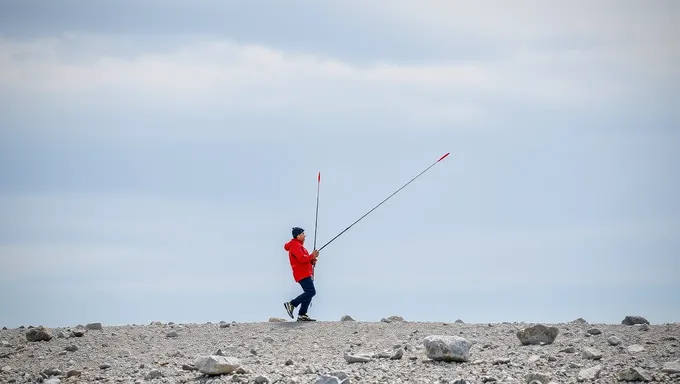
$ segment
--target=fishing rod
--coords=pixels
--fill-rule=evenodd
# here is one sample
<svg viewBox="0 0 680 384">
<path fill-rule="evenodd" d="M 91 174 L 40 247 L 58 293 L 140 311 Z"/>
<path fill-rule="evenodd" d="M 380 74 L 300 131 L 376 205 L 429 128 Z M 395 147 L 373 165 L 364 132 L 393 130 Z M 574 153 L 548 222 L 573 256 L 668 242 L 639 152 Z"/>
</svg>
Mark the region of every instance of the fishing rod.
<svg viewBox="0 0 680 384">
<path fill-rule="evenodd" d="M 315 226 L 314 233 L 314 248 L 312 249 L 316 249 L 316 243 L 317 227 L 318 219 L 319 199 L 320 177 L 320 172 L 318 173 L 317 182 L 317 191 L 316 210 Z"/>
<path fill-rule="evenodd" d="M 419 177 L 435 165 L 447 157 L 451 153 L 447 153 L 440 158 L 408 182 L 402 186 L 385 199 L 362 216 L 344 230 L 337 235 L 321 247 L 319 250 L 320 251 L 361 220 L 393 196 L 408 185 Z"/>
</svg>

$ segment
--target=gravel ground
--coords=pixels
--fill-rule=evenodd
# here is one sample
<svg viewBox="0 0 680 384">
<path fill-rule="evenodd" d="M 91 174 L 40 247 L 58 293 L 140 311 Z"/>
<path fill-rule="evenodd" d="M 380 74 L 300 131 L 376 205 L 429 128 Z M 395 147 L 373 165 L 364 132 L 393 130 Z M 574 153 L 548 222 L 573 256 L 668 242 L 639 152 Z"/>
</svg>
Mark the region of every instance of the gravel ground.
<svg viewBox="0 0 680 384">
<path fill-rule="evenodd" d="M 364 322 L 347 319 L 340 321 L 297 322 L 278 319 L 257 323 L 176 324 L 155 322 L 147 325 L 109 326 L 98 323 L 51 329 L 39 327 L 0 330 L 0 383 L 219 383 L 223 382 L 260 383 L 516 383 L 536 384 L 561 383 L 606 383 L 639 382 L 680 383 L 680 323 L 651 325 L 643 318 L 632 319 L 633 324 L 589 324 L 582 319 L 560 324 L 497 323 L 483 324 L 410 322 L 393 315 L 379 322 Z"/>
</svg>

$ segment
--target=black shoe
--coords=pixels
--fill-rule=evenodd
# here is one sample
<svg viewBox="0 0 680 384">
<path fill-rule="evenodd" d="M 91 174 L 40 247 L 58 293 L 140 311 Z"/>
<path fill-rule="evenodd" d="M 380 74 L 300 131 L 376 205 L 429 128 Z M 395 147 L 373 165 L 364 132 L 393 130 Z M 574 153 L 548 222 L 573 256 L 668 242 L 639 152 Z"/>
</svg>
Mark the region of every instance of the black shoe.
<svg viewBox="0 0 680 384">
<path fill-rule="evenodd" d="M 318 321 L 315 319 L 311 318 L 306 314 L 302 315 L 299 315 L 297 321 Z"/>
<path fill-rule="evenodd" d="M 294 318 L 293 311 L 294 311 L 294 307 L 290 302 L 286 302 L 285 301 L 284 306 L 288 314 L 291 318 L 292 319 Z"/>
</svg>

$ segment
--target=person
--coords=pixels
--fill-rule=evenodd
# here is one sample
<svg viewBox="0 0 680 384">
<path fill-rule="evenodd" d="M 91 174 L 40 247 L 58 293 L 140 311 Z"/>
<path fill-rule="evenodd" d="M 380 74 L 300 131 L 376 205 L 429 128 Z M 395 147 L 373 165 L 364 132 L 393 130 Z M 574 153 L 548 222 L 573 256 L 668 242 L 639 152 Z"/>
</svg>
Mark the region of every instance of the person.
<svg viewBox="0 0 680 384">
<path fill-rule="evenodd" d="M 294 318 L 293 312 L 296 307 L 300 306 L 297 321 L 317 321 L 308 316 L 307 312 L 312 299 L 316 294 L 314 283 L 314 268 L 316 264 L 319 252 L 315 249 L 310 255 L 305 248 L 304 243 L 306 235 L 303 229 L 295 226 L 292 230 L 292 239 L 284 244 L 284 249 L 288 252 L 294 280 L 299 283 L 303 290 L 301 294 L 292 300 L 284 303 L 284 307 L 291 318 Z"/>
</svg>

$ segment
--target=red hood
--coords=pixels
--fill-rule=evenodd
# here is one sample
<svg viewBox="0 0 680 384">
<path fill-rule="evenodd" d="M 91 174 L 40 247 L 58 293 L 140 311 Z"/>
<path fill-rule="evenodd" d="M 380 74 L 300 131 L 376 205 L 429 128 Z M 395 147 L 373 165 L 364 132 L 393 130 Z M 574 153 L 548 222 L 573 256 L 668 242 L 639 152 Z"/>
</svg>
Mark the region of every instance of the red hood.
<svg viewBox="0 0 680 384">
<path fill-rule="evenodd" d="M 299 240 L 295 238 L 291 239 L 291 240 L 284 244 L 284 250 L 289 251 L 292 244 L 295 242 L 302 244 L 304 244 L 304 242 Z"/>
</svg>

